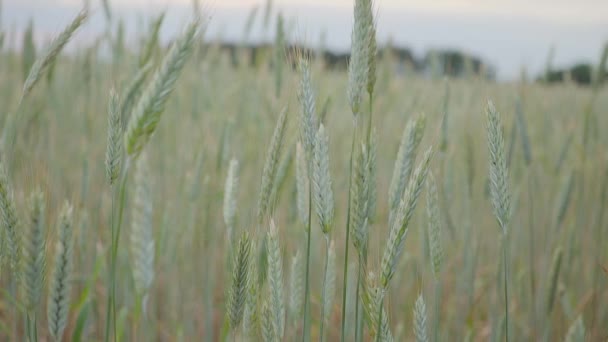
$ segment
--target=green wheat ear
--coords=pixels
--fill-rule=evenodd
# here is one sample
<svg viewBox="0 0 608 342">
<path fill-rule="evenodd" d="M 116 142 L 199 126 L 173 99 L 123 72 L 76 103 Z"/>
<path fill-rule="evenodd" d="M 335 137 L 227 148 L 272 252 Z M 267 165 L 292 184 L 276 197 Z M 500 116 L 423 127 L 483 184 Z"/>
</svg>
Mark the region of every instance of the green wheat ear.
<svg viewBox="0 0 608 342">
<path fill-rule="evenodd" d="M 46 264 L 45 251 L 46 241 L 45 208 L 44 197 L 41 191 L 36 191 L 30 195 L 29 204 L 29 230 L 24 242 L 23 276 L 27 307 L 30 312 L 35 312 L 40 300 L 45 277 Z"/>
<path fill-rule="evenodd" d="M 232 241 L 232 234 L 234 229 L 237 203 L 237 193 L 239 186 L 239 161 L 233 158 L 230 162 L 226 179 L 224 190 L 223 215 L 227 230 L 228 241 Z"/>
<path fill-rule="evenodd" d="M 135 169 L 134 186 L 135 184 L 131 224 L 130 241 L 133 277 L 136 293 L 144 299 L 154 279 L 155 244 L 153 230 L 153 212 L 152 195 L 147 154 L 145 151 L 137 161 Z"/>
<path fill-rule="evenodd" d="M 309 203 L 308 199 L 309 181 L 308 170 L 304 148 L 300 142 L 298 142 L 296 148 L 296 200 L 298 217 L 303 226 L 308 226 L 308 209 Z"/>
<path fill-rule="evenodd" d="M 272 320 L 273 330 L 275 334 L 275 340 L 279 341 L 283 339 L 285 320 L 284 318 L 285 312 L 283 281 L 282 260 L 277 229 L 273 220 L 271 220 L 268 235 L 268 274 L 270 293 L 270 308 L 272 316 Z"/>
<path fill-rule="evenodd" d="M 409 229 L 409 225 L 421 191 L 424 184 L 432 157 L 432 148 L 429 148 L 425 153 L 423 158 L 414 172 L 401 200 L 391 227 L 389 227 L 390 231 L 381 262 L 381 276 L 380 283 L 382 288 L 386 289 L 396 270 L 396 264 L 401 254 L 406 236 Z"/>
<path fill-rule="evenodd" d="M 232 275 L 232 284 L 230 290 L 227 306 L 228 308 L 228 316 L 231 329 L 236 329 L 239 325 L 242 319 L 247 295 L 247 289 L 249 265 L 251 261 L 251 241 L 247 232 L 245 230 L 239 240 L 237 248 L 235 250 Z"/>
<path fill-rule="evenodd" d="M 152 80 L 142 94 L 130 117 L 125 134 L 125 146 L 127 154 L 132 157 L 139 155 L 155 131 L 169 96 L 174 89 L 177 80 L 188 58 L 191 54 L 195 40 L 199 31 L 199 18 L 196 18 L 189 23 L 184 32 L 173 45 L 163 60 L 159 68 L 154 75 Z"/>
<path fill-rule="evenodd" d="M 121 116 L 119 109 L 119 99 L 114 89 L 111 89 L 108 107 L 108 133 L 107 140 L 106 159 L 105 163 L 106 169 L 106 176 L 110 185 L 114 184 L 118 177 L 120 172 L 122 153 L 122 140 L 120 139 L 122 131 Z"/>
<path fill-rule="evenodd" d="M 78 14 L 66 28 L 52 41 L 43 55 L 34 62 L 24 83 L 22 94 L 22 99 L 28 95 L 39 80 L 56 58 L 63 48 L 69 41 L 78 28 L 85 22 L 88 17 L 88 11 L 85 9 L 78 13 Z"/>
<path fill-rule="evenodd" d="M 360 113 L 363 92 L 366 87 L 371 94 L 375 82 L 375 51 L 370 51 L 375 49 L 375 31 L 373 15 L 372 11 L 373 5 L 371 0 L 356 0 L 354 10 L 354 25 L 351 36 L 351 53 L 348 71 L 348 79 L 347 96 L 352 113 L 356 116 Z"/>
<path fill-rule="evenodd" d="M 417 153 L 418 148 L 423 136 L 426 124 L 426 119 L 424 115 L 421 115 L 409 121 L 403 132 L 400 145 L 394 167 L 389 190 L 389 208 L 391 212 L 397 209 L 404 191 L 410 180 Z"/>
<path fill-rule="evenodd" d="M 289 280 L 289 312 L 290 328 L 296 328 L 294 326 L 302 313 L 304 293 L 304 286 L 303 288 L 304 280 L 304 259 L 299 249 L 291 259 L 290 275 Z"/>
<path fill-rule="evenodd" d="M 276 178 L 278 161 L 280 156 L 280 152 L 284 141 L 285 129 L 287 120 L 287 110 L 285 107 L 281 112 L 277 121 L 266 156 L 266 160 L 264 165 L 258 202 L 258 210 L 257 217 L 260 224 L 263 220 L 265 215 L 269 214 L 273 184 Z"/>
<path fill-rule="evenodd" d="M 429 340 L 427 332 L 427 312 L 425 303 L 422 294 L 420 294 L 417 299 L 415 303 L 414 312 L 414 318 L 413 325 L 416 342 L 428 342 Z"/>
<path fill-rule="evenodd" d="M 490 184 L 491 200 L 497 220 L 502 230 L 503 234 L 507 234 L 507 227 L 510 219 L 511 207 L 511 200 L 508 185 L 508 175 L 502 126 L 499 114 L 491 101 L 489 100 L 487 110 L 487 120 L 488 142 L 490 158 Z"/>
<path fill-rule="evenodd" d="M 304 58 L 300 58 L 299 63 L 299 71 L 300 77 L 298 93 L 298 97 L 302 108 L 301 109 L 299 120 L 299 124 L 300 140 L 306 153 L 307 168 L 310 169 L 314 147 L 315 138 L 315 134 L 317 127 L 317 121 L 315 115 L 316 109 L 316 99 L 313 89 L 311 71 L 309 61 Z"/>
<path fill-rule="evenodd" d="M 333 225 L 334 213 L 334 202 L 331 178 L 329 167 L 329 139 L 323 124 L 321 124 L 317 132 L 316 136 L 314 149 L 312 186 L 315 209 L 321 228 L 324 234 L 329 234 Z"/>
<path fill-rule="evenodd" d="M 73 249 L 73 229 L 72 206 L 66 202 L 59 217 L 58 228 L 58 234 L 59 238 L 56 244 L 54 268 L 51 280 L 47 306 L 47 316 L 49 331 L 55 341 L 61 341 L 67 322 L 70 303 L 71 280 L 73 263 L 72 259 Z"/>
<path fill-rule="evenodd" d="M 6 173 L 4 164 L 0 161 L 0 206 L 1 220 L 5 234 L 3 235 L 6 240 L 4 245 L 8 250 L 9 264 L 15 278 L 20 276 L 18 269 L 21 259 L 21 254 L 22 246 L 21 235 L 19 231 L 19 221 L 13 196 L 13 192 Z"/>
</svg>

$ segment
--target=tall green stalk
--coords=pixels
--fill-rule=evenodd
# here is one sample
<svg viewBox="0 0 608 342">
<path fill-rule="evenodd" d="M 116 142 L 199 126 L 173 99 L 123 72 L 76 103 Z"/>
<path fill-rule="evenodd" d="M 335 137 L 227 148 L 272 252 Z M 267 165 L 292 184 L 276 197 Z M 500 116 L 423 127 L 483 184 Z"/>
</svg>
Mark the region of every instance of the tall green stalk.
<svg viewBox="0 0 608 342">
<path fill-rule="evenodd" d="M 349 172 L 348 192 L 347 213 L 346 221 L 345 246 L 343 276 L 342 302 L 341 323 L 341 341 L 344 342 L 345 340 L 346 304 L 347 294 L 348 260 L 349 247 L 350 225 L 351 197 L 350 189 L 352 185 L 353 162 L 358 123 L 356 114 L 354 117 L 354 125 L 353 137 L 351 145 Z"/>
<path fill-rule="evenodd" d="M 509 340 L 509 308 L 508 285 L 508 236 L 506 232 L 503 236 L 503 247 L 502 245 L 503 253 L 503 280 L 505 308 L 505 340 L 508 342 Z"/>
<path fill-rule="evenodd" d="M 308 341 L 310 334 L 310 303 L 309 305 L 310 297 L 310 287 L 309 276 L 310 256 L 311 238 L 312 202 L 312 189 L 311 182 L 309 179 L 309 198 L 308 209 L 307 240 L 306 259 L 305 282 L 304 314 L 303 322 L 304 320 L 303 328 L 302 341 Z"/>
<path fill-rule="evenodd" d="M 325 318 L 323 313 L 325 302 L 327 299 L 328 293 L 326 293 L 326 285 L 328 270 L 329 259 L 330 247 L 330 241 L 328 235 L 325 236 L 326 242 L 326 254 L 324 270 L 324 274 L 321 300 L 322 306 L 321 310 L 322 310 L 320 325 L 320 333 L 319 337 L 320 341 L 326 341 L 325 334 Z"/>
<path fill-rule="evenodd" d="M 110 282 L 108 304 L 106 319 L 111 320 L 113 328 L 114 341 L 117 341 L 116 330 L 116 268 L 118 248 L 126 197 L 126 186 L 128 175 L 128 171 L 131 159 L 127 158 L 122 172 L 120 184 L 117 195 L 118 195 L 118 208 L 115 207 L 114 202 L 114 190 L 113 194 L 112 204 L 111 241 L 110 276 L 109 275 Z M 106 335 L 105 342 L 109 341 L 110 331 L 110 323 L 106 322 Z M 118 209 L 118 215 L 115 220 L 116 209 Z"/>
</svg>

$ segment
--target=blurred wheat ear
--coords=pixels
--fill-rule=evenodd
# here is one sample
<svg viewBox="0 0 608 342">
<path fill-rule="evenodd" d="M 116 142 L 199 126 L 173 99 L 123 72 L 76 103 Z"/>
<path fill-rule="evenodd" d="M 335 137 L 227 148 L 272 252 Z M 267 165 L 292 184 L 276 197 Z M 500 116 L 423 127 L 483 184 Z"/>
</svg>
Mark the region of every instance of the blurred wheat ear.
<svg viewBox="0 0 608 342">
<path fill-rule="evenodd" d="M 78 14 L 71 22 L 50 44 L 46 49 L 45 53 L 34 62 L 24 83 L 20 102 L 28 95 L 45 72 L 54 61 L 58 55 L 71 38 L 76 31 L 88 18 L 88 11 L 85 9 L 78 13 Z"/>
</svg>

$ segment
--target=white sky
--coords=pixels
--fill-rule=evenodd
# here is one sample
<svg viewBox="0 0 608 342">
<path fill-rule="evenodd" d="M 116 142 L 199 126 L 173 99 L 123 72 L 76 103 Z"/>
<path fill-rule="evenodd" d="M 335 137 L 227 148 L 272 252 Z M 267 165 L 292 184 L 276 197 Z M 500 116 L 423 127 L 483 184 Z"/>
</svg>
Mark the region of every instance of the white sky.
<svg viewBox="0 0 608 342">
<path fill-rule="evenodd" d="M 543 70 L 548 50 L 555 45 L 555 65 L 566 65 L 580 61 L 594 62 L 598 59 L 602 45 L 608 38 L 608 0 L 374 0 L 378 11 L 378 39 L 380 43 L 387 41 L 390 37 L 399 45 L 412 48 L 420 56 L 429 48 L 456 48 L 478 55 L 497 67 L 501 79 L 514 79 L 523 64 L 533 73 Z M 325 31 L 328 47 L 344 50 L 349 48 L 353 0 L 273 0 L 273 10 L 282 12 L 294 26 L 292 38 L 317 44 L 321 33 Z M 3 0 L 3 22 L 21 26 L 32 16 L 40 29 L 56 32 L 85 0 Z M 263 11 L 265 0 L 199 0 L 212 16 L 207 35 L 213 38 L 219 37 L 232 41 L 241 39 L 245 21 L 251 8 L 257 6 Z M 157 13 L 164 8 L 169 11 L 163 32 L 167 38 L 178 30 L 189 11 L 192 0 L 109 0 L 112 7 L 130 22 L 136 21 L 136 13 Z M 273 34 L 258 27 L 251 37 L 258 40 L 270 38 Z M 99 9 L 101 0 L 89 0 L 94 8 Z M 98 17 L 96 27 L 103 28 L 103 19 Z"/>
<path fill-rule="evenodd" d="M 376 7 L 391 9 L 407 9 L 446 13 L 475 15 L 494 14 L 521 16 L 546 20 L 575 23 L 582 23 L 592 21 L 608 21 L 608 1 L 604 0 L 375 0 Z M 325 7 L 336 7 L 348 9 L 352 8 L 354 0 L 271 0 L 274 6 L 286 6 L 301 5 Z M 249 8 L 255 5 L 263 6 L 266 0 L 200 0 L 203 5 L 216 8 Z M 113 6 L 137 6 L 191 4 L 193 0 L 110 0 Z M 6 3 L 22 3 L 26 2 L 34 4 L 44 2 L 51 2 L 75 5 L 80 4 L 85 0 L 5 0 Z M 94 3 L 101 0 L 90 0 Z"/>
</svg>

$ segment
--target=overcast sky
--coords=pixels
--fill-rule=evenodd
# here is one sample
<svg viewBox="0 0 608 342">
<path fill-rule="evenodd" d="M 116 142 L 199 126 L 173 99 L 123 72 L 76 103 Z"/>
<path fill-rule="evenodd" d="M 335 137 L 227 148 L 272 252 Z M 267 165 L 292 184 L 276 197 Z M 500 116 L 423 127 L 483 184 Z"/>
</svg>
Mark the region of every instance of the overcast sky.
<svg viewBox="0 0 608 342">
<path fill-rule="evenodd" d="M 422 56 L 427 48 L 457 48 L 480 56 L 495 66 L 501 79 L 515 79 L 524 64 L 532 74 L 542 71 L 550 48 L 555 47 L 555 65 L 560 66 L 580 62 L 594 62 L 598 60 L 603 43 L 608 40 L 608 0 L 380 0 L 376 0 L 379 42 L 386 42 L 390 36 L 397 45 L 411 47 L 417 55 Z M 322 32 L 326 33 L 327 46 L 337 50 L 346 50 L 350 45 L 350 31 L 352 24 L 352 0 L 273 0 L 273 13 L 282 12 L 292 25 L 292 38 L 316 45 Z M 48 35 L 61 29 L 84 0 L 3 0 L 2 25 L 21 28 L 30 18 L 34 18 L 38 30 Z M 210 17 L 207 37 L 240 40 L 248 13 L 255 5 L 260 8 L 259 19 L 266 0 L 200 0 Z M 163 34 L 164 38 L 172 36 L 187 18 L 192 0 L 109 0 L 113 9 L 130 22 L 129 29 L 135 31 L 138 19 L 165 9 L 169 11 Z M 89 34 L 103 29 L 104 25 L 99 0 L 90 0 L 92 8 L 97 10 L 87 29 Z M 272 37 L 272 31 L 265 32 L 258 19 L 252 37 L 255 41 Z"/>
</svg>

